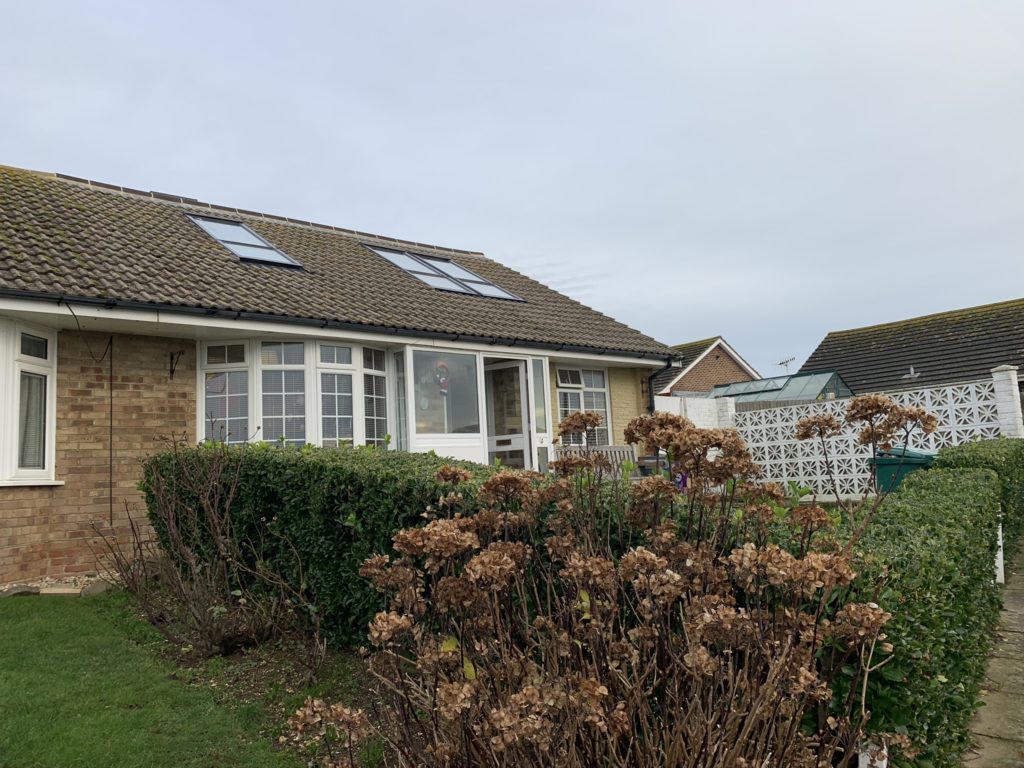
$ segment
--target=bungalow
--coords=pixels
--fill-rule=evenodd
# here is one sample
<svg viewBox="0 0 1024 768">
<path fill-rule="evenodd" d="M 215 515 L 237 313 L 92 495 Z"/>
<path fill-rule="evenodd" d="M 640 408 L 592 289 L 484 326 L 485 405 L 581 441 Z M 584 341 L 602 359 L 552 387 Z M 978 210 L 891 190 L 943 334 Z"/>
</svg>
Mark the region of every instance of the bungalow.
<svg viewBox="0 0 1024 768">
<path fill-rule="evenodd" d="M 600 443 L 622 442 L 624 425 L 647 408 L 649 378 L 676 355 L 672 349 L 476 252 L 433 246 L 71 177 L 0 167 L 0 581 L 86 572 L 96 567 L 88 542 L 97 526 L 123 533 L 127 523 L 125 506 L 138 503 L 138 462 L 172 435 L 237 443 L 254 440 L 328 446 L 371 445 L 544 470 L 550 457 L 558 419 L 583 408 L 604 414 Z"/>
<path fill-rule="evenodd" d="M 894 322 L 828 333 L 801 368 L 800 373 L 834 370 L 855 393 L 886 392 L 940 386 L 990 378 L 993 369 L 1002 365 L 1024 366 L 1024 300 L 1019 299 L 940 313 Z"/>
<path fill-rule="evenodd" d="M 721 336 L 672 346 L 677 357 L 674 366 L 658 373 L 654 380 L 654 390 L 656 395 L 668 396 L 674 394 L 709 392 L 717 386 L 760 379 L 760 374 L 747 363 Z"/>
</svg>

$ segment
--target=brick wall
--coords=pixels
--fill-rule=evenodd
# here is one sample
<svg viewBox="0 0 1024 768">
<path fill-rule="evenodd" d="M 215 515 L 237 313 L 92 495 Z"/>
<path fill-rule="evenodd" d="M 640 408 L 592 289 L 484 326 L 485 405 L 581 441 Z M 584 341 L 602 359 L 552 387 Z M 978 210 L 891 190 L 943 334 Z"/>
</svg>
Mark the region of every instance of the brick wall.
<svg viewBox="0 0 1024 768">
<path fill-rule="evenodd" d="M 716 348 L 704 358 L 672 387 L 672 391 L 706 392 L 712 390 L 716 385 L 753 380 L 753 379 L 727 352 L 720 348 Z"/>
<path fill-rule="evenodd" d="M 98 362 L 92 358 L 103 355 L 110 335 L 64 331 L 58 335 L 57 360 L 56 479 L 66 483 L 59 487 L 0 487 L 0 584 L 44 575 L 57 576 L 96 571 L 93 524 L 110 529 L 112 497 L 113 530 L 123 535 L 127 532 L 126 501 L 142 514 L 141 496 L 135 487 L 140 477 L 139 460 L 164 445 L 163 436 L 186 433 L 190 442 L 195 440 L 196 382 L 194 341 L 113 334 L 113 381 L 110 376 L 110 357 Z M 113 389 L 113 491 L 110 495 L 110 398 Z M 182 350 L 172 381 L 169 375 L 169 355 Z"/>
<path fill-rule="evenodd" d="M 612 434 L 610 439 L 613 444 L 620 445 L 625 443 L 624 431 L 627 424 L 634 418 L 646 412 L 646 402 L 643 397 L 644 387 L 641 382 L 651 373 L 651 370 L 627 368 L 608 368 L 609 390 L 611 405 Z"/>
</svg>

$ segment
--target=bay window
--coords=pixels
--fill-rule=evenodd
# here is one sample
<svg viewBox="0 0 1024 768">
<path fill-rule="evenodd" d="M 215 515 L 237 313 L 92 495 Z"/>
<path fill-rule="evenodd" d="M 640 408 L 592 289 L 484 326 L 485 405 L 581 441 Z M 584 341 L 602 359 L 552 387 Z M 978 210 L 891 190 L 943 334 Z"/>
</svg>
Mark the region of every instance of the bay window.
<svg viewBox="0 0 1024 768">
<path fill-rule="evenodd" d="M 252 339 L 226 342 L 208 342 L 201 345 L 199 383 L 202 394 L 199 434 L 205 439 L 233 443 L 255 440 L 299 446 L 307 443 L 329 447 L 348 445 L 386 445 L 389 423 L 386 362 L 386 352 L 344 341 Z"/>
</svg>

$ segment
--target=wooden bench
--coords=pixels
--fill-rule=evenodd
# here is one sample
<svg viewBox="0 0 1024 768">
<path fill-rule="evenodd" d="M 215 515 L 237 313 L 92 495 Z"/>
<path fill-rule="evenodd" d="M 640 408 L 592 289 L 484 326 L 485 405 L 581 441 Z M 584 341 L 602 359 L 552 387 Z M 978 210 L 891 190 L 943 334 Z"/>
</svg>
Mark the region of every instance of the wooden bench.
<svg viewBox="0 0 1024 768">
<path fill-rule="evenodd" d="M 590 452 L 604 454 L 609 460 L 616 476 L 621 476 L 623 464 L 630 463 L 632 467 L 632 474 L 636 475 L 637 456 L 633 445 L 609 445 L 607 446 L 597 446 L 590 448 Z M 587 451 L 583 446 L 573 445 L 555 446 L 555 459 L 565 455 L 582 455 Z"/>
</svg>

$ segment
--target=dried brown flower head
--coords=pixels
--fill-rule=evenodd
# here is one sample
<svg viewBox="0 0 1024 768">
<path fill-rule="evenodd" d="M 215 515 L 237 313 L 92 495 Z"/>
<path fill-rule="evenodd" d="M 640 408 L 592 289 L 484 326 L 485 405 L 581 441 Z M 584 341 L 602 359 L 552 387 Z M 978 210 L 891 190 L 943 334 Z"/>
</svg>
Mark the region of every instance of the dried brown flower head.
<svg viewBox="0 0 1024 768">
<path fill-rule="evenodd" d="M 822 439 L 837 436 L 842 432 L 842 423 L 834 416 L 830 414 L 821 414 L 801 419 L 797 422 L 795 436 L 797 440 Z"/>
</svg>

